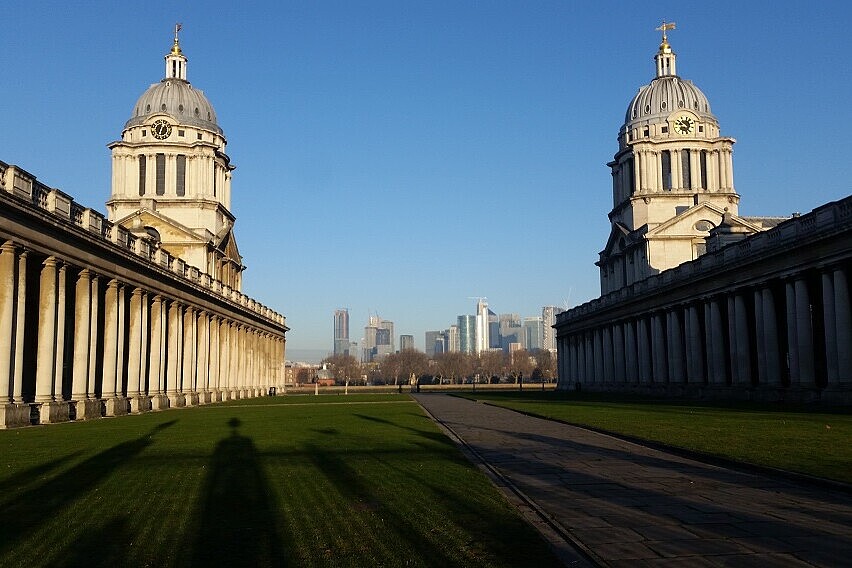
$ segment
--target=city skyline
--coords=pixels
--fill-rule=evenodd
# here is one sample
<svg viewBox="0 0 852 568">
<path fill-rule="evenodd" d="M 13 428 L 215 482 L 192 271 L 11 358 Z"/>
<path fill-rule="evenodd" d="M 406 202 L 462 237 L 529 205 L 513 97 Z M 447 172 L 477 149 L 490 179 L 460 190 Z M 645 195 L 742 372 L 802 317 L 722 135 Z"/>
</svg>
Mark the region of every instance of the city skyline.
<svg viewBox="0 0 852 568">
<path fill-rule="evenodd" d="M 545 305 L 575 305 L 599 295 L 599 274 L 593 264 L 607 233 L 612 181 L 606 167 L 630 94 L 654 75 L 651 54 L 660 40 L 654 29 L 665 18 L 678 24 L 671 38 L 678 55 L 678 73 L 708 93 L 725 135 L 737 138 L 734 168 L 744 214 L 790 215 L 848 195 L 849 162 L 835 160 L 829 148 L 841 148 L 842 129 L 814 125 L 813 109 L 831 109 L 832 124 L 849 119 L 850 72 L 837 63 L 850 44 L 843 24 L 851 18 L 847 4 L 752 3 L 723 7 L 664 5 L 649 13 L 645 7 L 604 2 L 591 6 L 544 2 L 530 7 L 509 3 L 370 4 L 358 7 L 335 1 L 304 5 L 257 4 L 247 7 L 214 2 L 201 13 L 189 3 L 167 3 L 140 14 L 131 6 L 92 2 L 68 13 L 50 1 L 9 6 L 0 53 L 5 69 L 28 70 L 26 83 L 8 81 L 0 86 L 0 98 L 10 110 L 0 142 L 0 159 L 18 165 L 91 207 L 101 209 L 109 196 L 111 163 L 105 145 L 119 137 L 120 127 L 144 84 L 159 81 L 174 22 L 183 21 L 182 44 L 192 66 L 192 84 L 206 93 L 228 135 L 228 153 L 236 165 L 233 193 L 236 232 L 247 269 L 246 294 L 262 298 L 288 318 L 288 359 L 309 348 L 328 353 L 328 315 L 341 303 L 356 320 L 378 307 L 419 345 L 427 330 L 447 327 L 442 314 L 468 314 L 468 295 L 487 294 L 489 303 L 532 314 Z M 133 42 L 123 41 L 127 20 L 147 31 Z M 53 143 L 71 136 L 75 143 L 53 153 Z M 798 159 L 786 159 L 792 139 Z"/>
</svg>

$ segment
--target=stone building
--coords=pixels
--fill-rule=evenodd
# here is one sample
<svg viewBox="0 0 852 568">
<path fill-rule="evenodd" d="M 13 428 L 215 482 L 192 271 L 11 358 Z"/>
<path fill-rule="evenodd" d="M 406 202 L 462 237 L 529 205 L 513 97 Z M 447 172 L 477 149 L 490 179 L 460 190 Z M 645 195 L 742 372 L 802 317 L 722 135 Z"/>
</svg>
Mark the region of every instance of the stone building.
<svg viewBox="0 0 852 568">
<path fill-rule="evenodd" d="M 852 197 L 824 205 L 810 213 L 789 219 L 738 216 L 739 195 L 734 190 L 732 160 L 733 139 L 722 136 L 706 96 L 690 82 L 676 76 L 675 57 L 664 32 L 672 26 L 663 24 L 663 40 L 656 57 L 656 77 L 632 99 L 619 135 L 619 149 L 611 163 L 614 205 L 609 217 L 613 227 L 599 261 L 602 297 L 557 315 L 556 325 L 560 388 L 683 396 L 852 403 L 852 318 L 849 283 L 852 266 Z"/>
<path fill-rule="evenodd" d="M 233 235 L 234 216 L 229 212 L 232 165 L 224 152 L 225 136 L 206 97 L 186 83 L 186 62 L 176 36 L 172 51 L 166 55 L 166 78 L 143 93 L 123 131 L 121 140 L 113 143 L 113 189 L 107 205 L 109 218 L 81 205 L 60 190 L 46 186 L 22 168 L 0 162 L 0 428 L 115 415 L 263 395 L 271 388 L 284 386 L 286 318 L 240 292 L 243 265 Z"/>
</svg>

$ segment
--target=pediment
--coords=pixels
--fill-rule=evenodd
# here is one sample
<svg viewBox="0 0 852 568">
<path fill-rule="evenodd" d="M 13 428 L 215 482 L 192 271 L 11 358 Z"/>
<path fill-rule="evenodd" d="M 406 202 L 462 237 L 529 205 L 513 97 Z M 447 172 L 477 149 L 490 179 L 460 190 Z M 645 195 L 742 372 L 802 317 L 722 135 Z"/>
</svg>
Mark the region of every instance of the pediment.
<svg viewBox="0 0 852 568">
<path fill-rule="evenodd" d="M 725 212 L 724 208 L 709 202 L 703 202 L 693 206 L 674 217 L 649 230 L 646 236 L 649 239 L 671 237 L 698 236 L 707 236 L 710 230 L 719 225 Z M 742 227 L 752 232 L 759 232 L 760 228 L 736 215 L 728 215 L 729 225 Z"/>
<path fill-rule="evenodd" d="M 233 260 L 236 262 L 241 264 L 242 258 L 239 252 L 233 232 L 233 228 L 226 227 L 217 235 L 214 241 L 215 248 L 221 252 L 225 257 Z"/>
<path fill-rule="evenodd" d="M 166 243 L 194 243 L 203 244 L 208 240 L 191 229 L 172 219 L 147 209 L 140 209 L 116 222 L 134 233 L 143 233 L 146 227 L 152 227 L 159 233 L 161 242 Z"/>
<path fill-rule="evenodd" d="M 612 225 L 609 237 L 604 248 L 600 253 L 600 258 L 606 258 L 617 253 L 633 244 L 636 240 L 627 227 L 617 222 Z"/>
</svg>

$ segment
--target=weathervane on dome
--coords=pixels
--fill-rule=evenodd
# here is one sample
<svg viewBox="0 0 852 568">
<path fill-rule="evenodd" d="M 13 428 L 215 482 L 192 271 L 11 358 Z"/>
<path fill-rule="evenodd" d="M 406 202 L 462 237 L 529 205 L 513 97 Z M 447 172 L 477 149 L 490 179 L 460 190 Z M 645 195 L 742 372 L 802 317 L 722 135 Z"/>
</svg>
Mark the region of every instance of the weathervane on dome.
<svg viewBox="0 0 852 568">
<path fill-rule="evenodd" d="M 174 38 L 174 42 L 172 50 L 172 53 L 176 53 L 178 54 L 182 52 L 179 45 L 179 41 L 178 32 L 182 30 L 182 23 L 176 23 L 175 25 Z"/>
<path fill-rule="evenodd" d="M 664 44 L 667 43 L 667 36 L 666 32 L 669 30 L 673 30 L 676 29 L 676 22 L 671 22 L 667 23 L 664 19 L 661 26 L 656 28 L 656 31 L 662 31 L 662 41 Z"/>
</svg>

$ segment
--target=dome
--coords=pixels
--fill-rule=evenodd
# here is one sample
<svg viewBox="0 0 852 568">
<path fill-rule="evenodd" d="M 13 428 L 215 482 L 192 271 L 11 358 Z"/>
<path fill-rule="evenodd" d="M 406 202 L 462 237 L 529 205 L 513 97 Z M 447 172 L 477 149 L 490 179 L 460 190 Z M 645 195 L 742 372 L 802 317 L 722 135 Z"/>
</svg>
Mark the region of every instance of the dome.
<svg viewBox="0 0 852 568">
<path fill-rule="evenodd" d="M 648 85 L 642 86 L 628 106 L 625 118 L 625 124 L 640 120 L 653 122 L 666 120 L 670 114 L 679 110 L 689 110 L 696 114 L 709 120 L 717 121 L 711 112 L 709 101 L 704 93 L 690 81 L 681 79 L 677 76 L 670 75 L 656 78 Z"/>
<path fill-rule="evenodd" d="M 124 129 L 145 123 L 150 116 L 157 114 L 167 114 L 180 124 L 211 130 L 219 134 L 223 133 L 217 122 L 216 114 L 211 104 L 201 90 L 195 89 L 185 80 L 173 78 L 166 78 L 160 82 L 152 85 L 141 95 L 133 109 L 132 116 L 125 125 Z"/>
</svg>

